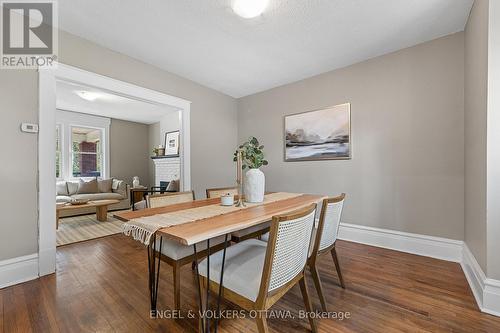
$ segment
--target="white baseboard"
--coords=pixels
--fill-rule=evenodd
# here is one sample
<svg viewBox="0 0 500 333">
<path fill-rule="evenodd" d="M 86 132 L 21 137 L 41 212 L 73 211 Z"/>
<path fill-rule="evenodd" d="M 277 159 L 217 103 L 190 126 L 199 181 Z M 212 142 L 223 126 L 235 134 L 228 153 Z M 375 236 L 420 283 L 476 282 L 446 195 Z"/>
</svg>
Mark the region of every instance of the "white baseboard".
<svg viewBox="0 0 500 333">
<path fill-rule="evenodd" d="M 496 316 L 500 316 L 500 280 L 496 280 L 487 278 L 477 261 L 465 243 L 462 241 L 430 236 L 409 233 L 391 230 L 344 223 L 341 223 L 339 230 L 339 239 L 410 253 L 454 262 L 460 263 L 478 305 L 482 312 L 488 313 Z"/>
<path fill-rule="evenodd" d="M 437 237 L 409 233 L 385 229 L 364 226 L 345 223 L 341 223 L 339 231 L 339 239 L 400 251 L 454 262 L 462 262 L 462 253 L 463 241 Z"/>
<path fill-rule="evenodd" d="M 9 286 L 35 279 L 38 277 L 38 255 L 37 253 L 29 255 L 0 261 L 0 288 L 8 287 Z"/>
<path fill-rule="evenodd" d="M 464 273 L 471 288 L 477 303 L 482 312 L 488 313 L 496 316 L 500 316 L 500 281 L 487 278 L 474 256 L 466 244 L 463 245 L 463 259 L 461 263 Z"/>
</svg>

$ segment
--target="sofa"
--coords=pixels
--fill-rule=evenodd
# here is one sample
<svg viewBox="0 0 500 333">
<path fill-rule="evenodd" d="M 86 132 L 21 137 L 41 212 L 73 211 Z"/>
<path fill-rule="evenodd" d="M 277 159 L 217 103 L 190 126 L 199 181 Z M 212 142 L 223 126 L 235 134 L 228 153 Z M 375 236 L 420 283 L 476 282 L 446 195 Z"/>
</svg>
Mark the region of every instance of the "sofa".
<svg viewBox="0 0 500 333">
<path fill-rule="evenodd" d="M 89 181 L 80 180 L 78 181 L 56 181 L 56 203 L 62 203 L 69 202 L 73 199 L 104 200 L 118 200 L 121 202 L 109 206 L 107 210 L 115 210 L 130 209 L 130 198 L 129 200 L 130 187 L 125 181 L 116 179 L 109 179 L 105 180 L 99 179 L 93 179 Z M 66 217 L 87 214 L 95 214 L 95 208 L 93 207 L 84 208 L 64 211 L 60 211 L 60 217 Z"/>
</svg>

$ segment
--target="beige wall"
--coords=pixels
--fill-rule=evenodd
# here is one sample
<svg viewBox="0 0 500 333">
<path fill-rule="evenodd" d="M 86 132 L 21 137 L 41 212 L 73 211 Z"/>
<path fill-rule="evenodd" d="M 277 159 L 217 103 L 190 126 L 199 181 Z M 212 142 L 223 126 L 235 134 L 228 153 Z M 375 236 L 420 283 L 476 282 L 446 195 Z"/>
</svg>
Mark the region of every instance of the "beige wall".
<svg viewBox="0 0 500 333">
<path fill-rule="evenodd" d="M 149 140 L 148 144 L 151 152 L 153 148 L 159 145 L 165 145 L 165 133 L 168 132 L 175 131 L 180 129 L 179 111 L 169 112 L 162 120 L 163 121 L 153 124 L 149 125 L 148 136 L 149 134 Z M 148 165 L 149 175 L 149 186 L 155 186 L 155 170 L 153 160 L 149 159 Z"/>
<path fill-rule="evenodd" d="M 487 193 L 486 162 L 487 136 L 486 132 L 487 122 L 487 91 L 488 69 L 488 0 L 476 0 L 472 9 L 465 31 L 465 170 L 465 241 L 484 272 L 487 272 L 487 246 L 486 197 Z"/>
<path fill-rule="evenodd" d="M 465 176 L 465 241 L 488 278 L 500 279 L 500 261 L 498 257 L 500 250 L 500 243 L 497 238 L 500 233 L 500 157 L 500 96 L 498 92 L 500 88 L 500 5 L 499 1 L 476 0 L 472 9 L 465 31 Z"/>
<path fill-rule="evenodd" d="M 254 134 L 266 147 L 265 151 L 270 165 L 264 168 L 268 191 L 279 190 L 334 194 L 346 191 L 347 199 L 343 218 L 344 222 L 462 240 L 464 233 L 464 87 L 463 33 L 459 33 L 308 79 L 239 99 L 238 137 L 241 141 Z M 283 162 L 283 115 L 312 110 L 346 102 L 351 102 L 353 157 L 350 161 Z"/>
<path fill-rule="evenodd" d="M 111 119 L 110 134 L 110 176 L 114 178 L 125 180 L 128 184 L 132 185 L 132 177 L 139 176 L 142 185 L 148 186 L 149 182 L 149 162 L 150 158 L 149 139 L 149 126 L 144 124 L 115 119 Z"/>
<path fill-rule="evenodd" d="M 37 80 L 37 72 L 29 70 L 18 71 L 10 70 L 0 70 L 0 110 L 2 117 L 0 124 L 1 141 L 0 152 L 2 159 L 0 166 L 0 177 L 4 191 L 0 191 L 0 209 L 2 213 L 0 219 L 0 260 L 34 253 L 38 251 L 37 212 L 37 135 L 23 133 L 19 130 L 21 122 L 38 123 Z"/>
<path fill-rule="evenodd" d="M 158 122 L 159 123 L 152 124 L 148 126 L 148 142 L 150 153 L 150 157 L 152 154 L 152 148 L 164 143 L 161 143 L 160 136 L 161 138 L 160 129 L 160 123 Z M 153 161 L 150 158 L 148 163 L 149 181 L 150 186 L 154 186 L 155 184 L 155 170 Z"/>
<path fill-rule="evenodd" d="M 63 63 L 186 99 L 191 101 L 191 176 L 193 187 L 198 197 L 202 197 L 205 188 L 229 183 L 232 179 L 233 168 L 232 155 L 237 135 L 237 101 L 233 98 L 193 82 L 64 32 L 59 33 L 59 60 Z M 0 131 L 4 140 L 8 140 L 9 144 L 0 144 L 2 156 L 8 156 L 9 160 L 0 167 L 2 178 L 8 191 L 3 191 L 0 195 L 0 208 L 2 215 L 0 226 L 0 260 L 30 254 L 37 252 L 37 155 L 37 135 L 23 134 L 18 130 L 21 122 L 38 122 L 38 106 L 37 75 L 35 71 L 17 70 L 1 70 L 0 75 L 0 109 L 3 113 Z M 16 241 L 12 242 L 12 237 L 16 237 Z"/>
<path fill-rule="evenodd" d="M 487 176 L 488 181 L 487 198 L 487 276 L 490 278 L 500 280 L 500 243 L 499 239 L 500 233 L 500 127 L 500 1 L 490 1 L 489 5 L 488 34 L 488 125 L 487 130 L 488 136 L 487 143 L 488 147 L 487 152 L 488 157 Z"/>
</svg>

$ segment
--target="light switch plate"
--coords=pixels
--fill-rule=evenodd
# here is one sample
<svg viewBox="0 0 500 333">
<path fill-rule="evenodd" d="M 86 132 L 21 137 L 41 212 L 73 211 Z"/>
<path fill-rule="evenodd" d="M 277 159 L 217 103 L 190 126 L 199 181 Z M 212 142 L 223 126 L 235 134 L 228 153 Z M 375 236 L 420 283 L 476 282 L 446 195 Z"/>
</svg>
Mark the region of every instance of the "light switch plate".
<svg viewBox="0 0 500 333">
<path fill-rule="evenodd" d="M 21 126 L 21 130 L 22 132 L 31 133 L 38 133 L 39 127 L 38 129 L 38 124 L 26 123 L 22 123 Z"/>
</svg>

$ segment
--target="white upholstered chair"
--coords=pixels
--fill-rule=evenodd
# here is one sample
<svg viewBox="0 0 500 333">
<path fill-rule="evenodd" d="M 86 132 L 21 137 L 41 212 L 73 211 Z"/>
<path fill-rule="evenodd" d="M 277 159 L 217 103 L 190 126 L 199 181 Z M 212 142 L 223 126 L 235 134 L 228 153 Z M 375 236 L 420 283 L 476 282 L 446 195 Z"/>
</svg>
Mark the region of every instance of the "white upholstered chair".
<svg viewBox="0 0 500 333">
<path fill-rule="evenodd" d="M 157 252 L 157 256 L 172 267 L 173 271 L 174 297 L 174 309 L 180 310 L 180 270 L 183 265 L 195 263 L 194 246 L 188 246 L 166 239 L 162 239 L 161 254 Z M 176 192 L 161 194 L 156 194 L 147 196 L 148 208 L 155 208 L 193 201 L 195 192 L 189 191 L 187 192 Z M 223 236 L 211 239 L 210 251 L 214 252 L 222 249 L 224 245 L 225 237 Z M 207 254 L 206 242 L 202 242 L 197 245 L 198 258 L 204 258 Z M 159 240 L 157 240 L 156 249 L 160 248 Z"/>
<path fill-rule="evenodd" d="M 313 234 L 308 262 L 308 265 L 312 275 L 315 287 L 319 296 L 322 310 L 326 312 L 327 308 L 325 298 L 323 292 L 318 270 L 316 264 L 319 256 L 329 252 L 334 262 L 341 287 L 345 289 L 345 286 L 335 246 L 339 229 L 341 216 L 346 195 L 343 193 L 336 197 L 328 198 L 323 200 L 321 212 L 316 228 L 313 230 Z M 262 241 L 267 241 L 270 234 L 266 234 L 262 236 Z"/>
<path fill-rule="evenodd" d="M 306 208 L 283 215 L 273 217 L 270 232 L 270 241 L 266 243 L 256 239 L 249 239 L 227 248 L 224 269 L 223 289 L 222 294 L 224 298 L 248 311 L 255 310 L 267 310 L 295 285 L 299 283 L 307 312 L 313 311 L 306 286 L 304 270 L 307 261 L 315 215 L 316 205 L 312 204 Z M 214 293 L 218 293 L 223 253 L 220 251 L 210 256 L 210 281 L 209 286 Z M 202 279 L 202 285 L 207 286 L 207 260 L 205 259 L 199 264 L 199 273 Z M 258 332 L 268 332 L 266 319 L 265 315 L 256 317 Z M 314 319 L 310 316 L 309 321 L 313 332 L 317 332 Z M 257 311 L 258 315 L 264 311 Z"/>
</svg>

